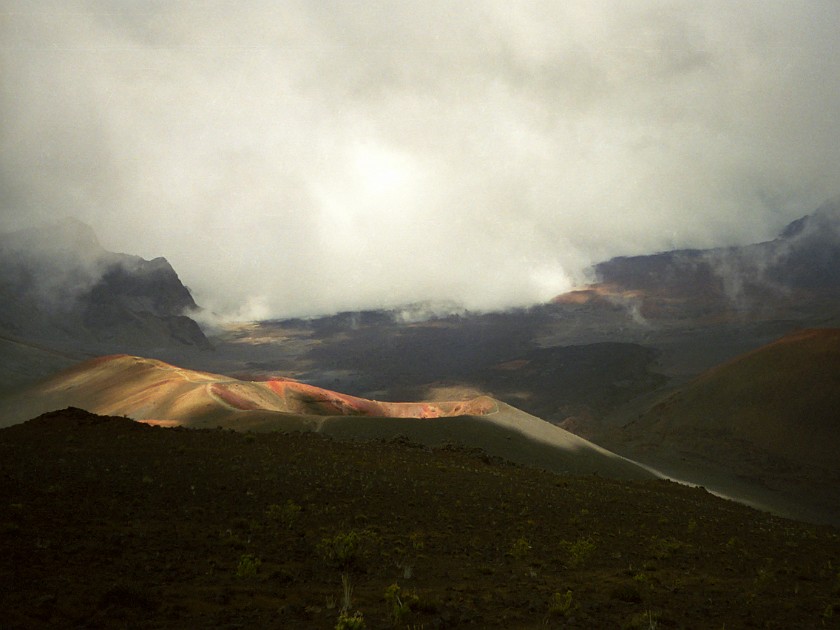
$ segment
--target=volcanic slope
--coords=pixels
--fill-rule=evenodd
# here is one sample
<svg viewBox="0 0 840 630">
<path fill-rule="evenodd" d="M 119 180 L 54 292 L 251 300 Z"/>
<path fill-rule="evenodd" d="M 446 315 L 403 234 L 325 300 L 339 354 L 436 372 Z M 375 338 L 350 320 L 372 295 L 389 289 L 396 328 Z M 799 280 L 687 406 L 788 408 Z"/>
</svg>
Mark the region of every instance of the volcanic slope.
<svg viewBox="0 0 840 630">
<path fill-rule="evenodd" d="M 739 479 L 801 499 L 808 497 L 831 515 L 834 522 L 840 522 L 840 497 L 836 494 L 840 475 L 840 432 L 840 329 L 806 329 L 787 336 L 708 371 L 655 404 L 638 419 L 625 427 L 625 438 L 652 453 L 669 449 L 688 463 L 710 464 L 734 473 Z"/>
<path fill-rule="evenodd" d="M 257 382 L 179 368 L 158 360 L 126 355 L 112 355 L 83 362 L 0 403 L 0 427 L 15 424 L 44 411 L 71 406 L 100 414 L 124 416 L 151 424 L 197 428 L 226 428 L 255 431 L 314 431 L 349 440 L 391 439 L 401 436 L 429 446 L 451 443 L 482 449 L 489 455 L 562 473 L 585 474 L 595 473 L 617 478 L 632 479 L 650 478 L 654 475 L 636 464 L 538 418 L 484 395 L 468 401 L 392 403 L 362 399 L 285 379 L 274 379 Z"/>
<path fill-rule="evenodd" d="M 459 448 L 426 449 L 407 443 L 373 441 L 356 443 L 327 439 L 313 433 L 260 433 L 156 428 L 122 418 L 97 416 L 69 408 L 0 431 L 0 584 L 0 616 L 4 628 L 300 628 L 323 630 L 336 628 L 344 606 L 363 615 L 366 628 L 528 629 L 539 628 L 835 628 L 840 610 L 838 529 L 785 521 L 712 496 L 705 491 L 659 480 L 621 481 L 595 476 L 561 476 L 523 466 L 511 466 Z"/>
</svg>

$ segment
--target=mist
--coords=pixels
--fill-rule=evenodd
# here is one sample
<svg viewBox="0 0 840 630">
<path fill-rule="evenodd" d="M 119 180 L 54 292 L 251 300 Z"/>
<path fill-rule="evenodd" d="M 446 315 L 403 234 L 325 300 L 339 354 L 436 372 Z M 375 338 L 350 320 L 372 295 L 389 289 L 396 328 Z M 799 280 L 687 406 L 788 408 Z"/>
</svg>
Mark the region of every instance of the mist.
<svg viewBox="0 0 840 630">
<path fill-rule="evenodd" d="M 674 248 L 730 246 L 771 239 L 786 225 L 840 192 L 840 57 L 835 40 L 840 8 L 836 2 L 390 2 L 0 2 L 0 228 L 13 231 L 70 215 L 92 226 L 105 249 L 152 258 L 166 256 L 200 305 L 229 319 L 301 316 L 430 302 L 475 310 L 501 309 L 544 301 L 587 280 L 590 265 L 615 255 L 634 255 Z"/>
</svg>

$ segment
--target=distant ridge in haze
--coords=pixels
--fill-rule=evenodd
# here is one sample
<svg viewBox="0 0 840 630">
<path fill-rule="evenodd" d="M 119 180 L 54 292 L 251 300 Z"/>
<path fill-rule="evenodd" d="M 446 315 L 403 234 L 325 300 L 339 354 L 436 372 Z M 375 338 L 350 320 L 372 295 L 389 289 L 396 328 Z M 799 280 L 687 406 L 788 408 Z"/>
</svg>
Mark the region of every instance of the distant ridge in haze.
<svg viewBox="0 0 840 630">
<path fill-rule="evenodd" d="M 840 293 L 840 197 L 825 203 L 814 212 L 791 223 L 774 240 L 751 245 L 703 250 L 694 249 L 669 251 L 649 255 L 615 258 L 595 265 L 594 270 L 599 282 L 594 286 L 616 293 L 629 294 L 643 301 L 642 312 L 646 317 L 660 317 L 674 308 L 673 300 L 692 303 L 691 311 L 718 310 L 729 308 L 745 311 L 765 309 L 768 302 L 797 303 L 803 306 L 830 298 L 836 302 Z"/>
<path fill-rule="evenodd" d="M 198 325 L 188 314 L 199 309 L 167 259 L 146 260 L 138 256 L 109 252 L 101 246 L 92 228 L 77 220 L 68 218 L 45 226 L 0 234 L 0 355 L 4 360 L 0 375 L 8 385 L 45 375 L 66 364 L 68 358 L 81 358 L 115 352 L 149 352 L 210 349 L 211 345 Z"/>
</svg>

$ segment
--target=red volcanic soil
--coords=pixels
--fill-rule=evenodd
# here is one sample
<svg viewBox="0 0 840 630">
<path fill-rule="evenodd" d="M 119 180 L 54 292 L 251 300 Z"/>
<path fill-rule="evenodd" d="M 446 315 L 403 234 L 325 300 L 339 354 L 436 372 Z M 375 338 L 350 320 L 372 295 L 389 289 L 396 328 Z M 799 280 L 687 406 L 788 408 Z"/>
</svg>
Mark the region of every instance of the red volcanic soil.
<svg viewBox="0 0 840 630">
<path fill-rule="evenodd" d="M 272 379 L 263 383 L 290 405 L 300 406 L 302 411 L 319 415 L 361 415 L 384 416 L 381 407 L 373 401 L 354 397 L 297 382 L 284 379 Z"/>
<path fill-rule="evenodd" d="M 608 303 L 612 301 L 623 302 L 629 300 L 644 298 L 644 292 L 639 290 L 628 290 L 614 284 L 603 283 L 589 285 L 584 288 L 571 291 L 554 297 L 550 302 L 554 304 L 571 305 L 584 305 L 592 303 Z"/>
<path fill-rule="evenodd" d="M 788 522 L 714 497 L 702 490 L 662 481 L 619 482 L 594 476 L 563 476 L 506 464 L 483 453 L 450 447 L 431 450 L 406 441 L 340 442 L 309 433 L 250 434 L 223 430 L 166 429 L 68 408 L 0 431 L 0 600 L 2 628 L 336 628 L 346 595 L 351 616 L 358 610 L 368 629 L 389 628 L 812 628 L 835 627 L 840 610 L 840 536 L 837 529 Z"/>
<path fill-rule="evenodd" d="M 340 393 L 286 379 L 272 379 L 262 383 L 284 399 L 289 407 L 300 413 L 307 413 L 319 415 L 345 415 L 356 416 L 408 418 L 435 418 L 468 415 L 484 415 L 495 410 L 495 404 L 489 399 L 480 397 L 469 401 L 447 402 L 413 402 L 399 403 L 374 401 Z"/>
<path fill-rule="evenodd" d="M 8 399 L 0 409 L 0 424 L 11 424 L 51 408 L 74 406 L 110 415 L 125 415 L 138 420 L 180 420 L 183 424 L 207 423 L 242 412 L 262 412 L 314 416 L 352 416 L 410 418 L 434 418 L 469 415 L 482 415 L 496 411 L 496 403 L 489 398 L 479 397 L 468 401 L 395 403 L 374 401 L 343 394 L 283 378 L 256 381 L 238 380 L 231 377 L 180 368 L 157 360 L 125 355 L 114 355 L 86 361 L 57 374 L 48 380 Z"/>
<path fill-rule="evenodd" d="M 261 409 L 260 405 L 246 396 L 234 392 L 231 388 L 219 383 L 212 383 L 210 386 L 210 391 L 221 399 L 227 404 L 239 410 L 256 410 Z"/>
</svg>

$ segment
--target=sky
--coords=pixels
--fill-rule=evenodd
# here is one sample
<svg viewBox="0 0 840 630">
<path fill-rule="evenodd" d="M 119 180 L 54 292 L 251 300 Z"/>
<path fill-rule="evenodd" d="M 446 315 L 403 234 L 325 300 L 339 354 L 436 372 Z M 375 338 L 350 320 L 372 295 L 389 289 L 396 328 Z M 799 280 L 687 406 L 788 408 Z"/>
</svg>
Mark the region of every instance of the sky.
<svg viewBox="0 0 840 630">
<path fill-rule="evenodd" d="M 482 311 L 539 303 L 589 280 L 590 265 L 617 255 L 643 254 L 675 248 L 744 244 L 772 238 L 787 224 L 840 193 L 840 60 L 836 35 L 840 4 L 831 0 L 750 1 L 650 0 L 479 1 L 78 1 L 0 0 L 0 230 L 14 230 L 72 215 L 92 226 L 108 250 L 169 259 L 200 305 L 227 319 L 303 316 L 425 302 Z"/>
</svg>

